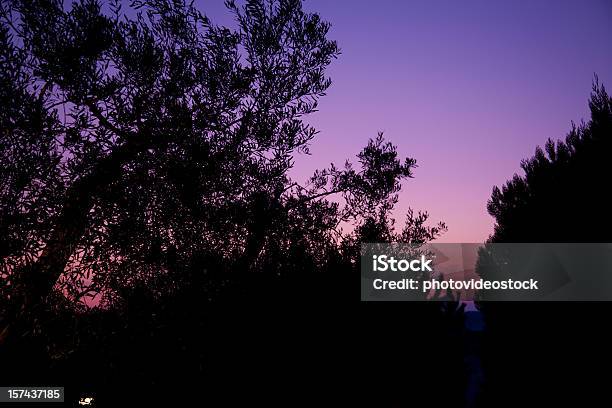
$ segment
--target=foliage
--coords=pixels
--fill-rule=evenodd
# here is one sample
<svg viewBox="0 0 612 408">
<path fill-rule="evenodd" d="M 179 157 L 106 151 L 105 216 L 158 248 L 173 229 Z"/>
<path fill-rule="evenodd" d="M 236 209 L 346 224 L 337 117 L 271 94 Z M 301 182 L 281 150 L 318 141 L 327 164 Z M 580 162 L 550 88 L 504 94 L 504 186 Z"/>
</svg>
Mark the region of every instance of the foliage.
<svg viewBox="0 0 612 408">
<path fill-rule="evenodd" d="M 598 400 L 604 397 L 605 388 L 596 368 L 610 366 L 610 355 L 606 351 L 611 340 L 609 331 L 603 322 L 609 321 L 610 311 L 608 302 L 482 302 L 479 306 L 484 315 L 487 329 L 487 341 L 483 356 L 485 371 L 489 380 L 485 396 L 485 406 L 515 406 L 528 400 L 535 405 L 564 405 L 569 400 L 583 401 L 587 399 Z M 611 175 L 610 156 L 612 145 L 612 100 L 596 76 L 589 103 L 591 117 L 589 121 L 572 127 L 565 140 L 557 141 L 548 140 L 544 148 L 537 147 L 534 156 L 521 162 L 525 175 L 516 175 L 501 188 L 494 188 L 488 207 L 489 212 L 495 219 L 495 229 L 489 241 L 493 243 L 568 242 L 611 242 L 612 220 L 609 216 L 609 195 L 605 185 Z M 479 272 L 484 279 L 494 280 L 514 277 L 514 271 L 522 271 L 520 260 L 505 264 L 498 269 L 487 267 L 487 273 Z M 521 245 L 512 250 L 518 253 L 529 253 L 529 245 Z M 478 261 L 483 264 L 492 261 L 483 250 Z M 511 382 L 522 393 L 508 393 L 507 386 Z M 568 390 L 559 394 L 558 389 Z"/>
<path fill-rule="evenodd" d="M 592 118 L 586 123 L 574 124 L 564 141 L 548 140 L 544 148 L 537 148 L 533 157 L 522 161 L 523 176 L 516 175 L 501 188 L 495 187 L 487 206 L 489 213 L 496 219 L 494 233 L 490 238 L 490 242 L 609 242 L 612 220 L 598 215 L 607 213 L 607 192 L 602 183 L 610 173 L 609 154 L 612 147 L 612 102 L 603 85 L 599 85 L 596 77 L 589 103 Z"/>
<path fill-rule="evenodd" d="M 189 2 L 163 0 L 133 1 L 128 9 L 119 1 L 103 4 L 95 0 L 81 0 L 64 9 L 62 1 L 2 1 L 2 104 L 11 108 L 2 111 L 2 252 L 3 296 L 14 308 L 29 309 L 44 300 L 53 290 L 63 292 L 73 303 L 95 298 L 108 307 L 121 302 L 127 291 L 140 287 L 159 295 L 181 291 L 181 287 L 206 287 L 210 295 L 247 273 L 259 270 L 284 273 L 301 264 L 301 270 L 321 270 L 344 259 L 354 261 L 358 242 L 365 240 L 402 240 L 421 243 L 436 238 L 446 226 L 426 227 L 427 213 L 410 214 L 403 232 L 395 233 L 391 215 L 403 178 L 412 177 L 415 159 L 399 159 L 395 146 L 378 134 L 357 157 L 358 163 L 318 170 L 303 186 L 288 177 L 296 154 L 306 154 L 317 131 L 303 119 L 317 109 L 318 100 L 332 83 L 324 70 L 340 52 L 335 42 L 326 38 L 330 26 L 317 15 L 305 12 L 298 0 L 225 2 L 237 25 L 233 28 L 215 25 Z M 16 315 L 10 307 L 5 315 Z"/>
<path fill-rule="evenodd" d="M 340 54 L 337 44 L 327 38 L 330 26 L 316 14 L 304 12 L 300 0 L 247 0 L 242 6 L 226 1 L 236 27 L 217 26 L 189 2 L 178 0 L 116 1 L 79 0 L 65 7 L 63 0 L 3 1 L 0 13 L 0 260 L 0 344 L 9 336 L 13 341 L 0 348 L 0 359 L 13 379 L 52 381 L 105 390 L 115 402 L 141 386 L 146 390 L 179 389 L 189 380 L 198 388 L 205 383 L 210 394 L 226 375 L 240 375 L 236 366 L 253 374 L 241 384 L 257 383 L 260 367 L 276 364 L 275 378 L 287 385 L 310 386 L 311 381 L 295 381 L 284 374 L 312 368 L 333 384 L 334 371 L 319 370 L 344 352 L 343 369 L 352 371 L 355 360 L 342 342 L 363 336 L 343 329 L 339 321 L 358 329 L 362 317 L 374 324 L 382 317 L 373 309 L 358 316 L 344 311 L 356 299 L 346 285 L 355 275 L 360 242 L 393 240 L 419 244 L 436 238 L 447 229 L 445 225 L 427 226 L 427 213 L 409 211 L 405 228 L 396 232 L 392 212 L 403 180 L 412 176 L 416 160 L 399 158 L 396 147 L 378 134 L 358 155 L 355 162 L 319 170 L 303 185 L 289 177 L 296 154 L 309 154 L 309 146 L 318 133 L 304 118 L 314 112 L 331 83 L 324 70 Z M 399 325 L 397 334 L 408 340 L 408 332 L 419 326 L 432 347 L 449 350 L 438 357 L 418 356 L 427 373 L 414 376 L 425 387 L 441 364 L 462 356 L 444 341 L 448 330 L 456 331 L 458 319 L 446 324 L 458 305 L 415 307 L 410 325 Z M 400 309 L 384 316 L 404 319 L 410 314 Z M 81 304 L 92 299 L 102 307 L 90 311 Z M 366 334 L 373 340 L 391 329 Z M 223 309 L 224 302 L 242 306 Z M 300 361 L 284 361 L 287 354 Z"/>
</svg>

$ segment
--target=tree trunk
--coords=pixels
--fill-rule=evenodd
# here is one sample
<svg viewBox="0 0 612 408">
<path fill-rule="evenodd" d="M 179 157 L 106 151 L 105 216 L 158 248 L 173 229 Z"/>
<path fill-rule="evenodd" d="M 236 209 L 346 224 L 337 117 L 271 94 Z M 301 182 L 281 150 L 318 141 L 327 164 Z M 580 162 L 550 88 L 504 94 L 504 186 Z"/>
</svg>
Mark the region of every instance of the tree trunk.
<svg viewBox="0 0 612 408">
<path fill-rule="evenodd" d="M 17 272 L 17 285 L 16 296 L 10 301 L 13 308 L 9 316 L 5 316 L 4 327 L 0 327 L 0 345 L 5 342 L 15 327 L 15 323 L 21 319 L 26 319 L 44 300 L 50 293 L 59 278 L 63 272 L 70 257 L 87 228 L 87 220 L 88 214 L 98 196 L 121 178 L 123 165 L 134 158 L 141 152 L 155 145 L 153 138 L 149 136 L 133 135 L 128 141 L 118 147 L 98 162 L 91 171 L 73 183 L 68 189 L 65 196 L 63 207 L 55 222 L 54 228 L 48 241 L 42 253 L 35 263 L 27 266 Z"/>
</svg>

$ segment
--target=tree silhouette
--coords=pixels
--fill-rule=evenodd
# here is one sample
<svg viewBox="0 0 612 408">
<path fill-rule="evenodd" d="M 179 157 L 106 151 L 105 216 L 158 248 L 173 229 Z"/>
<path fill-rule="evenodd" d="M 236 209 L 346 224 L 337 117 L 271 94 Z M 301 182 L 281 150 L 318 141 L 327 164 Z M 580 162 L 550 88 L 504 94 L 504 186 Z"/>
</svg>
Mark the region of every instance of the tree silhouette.
<svg viewBox="0 0 612 408">
<path fill-rule="evenodd" d="M 403 179 L 411 177 L 416 160 L 398 158 L 396 147 L 378 135 L 357 155 L 357 162 L 319 170 L 303 185 L 288 177 L 296 154 L 309 154 L 308 146 L 318 133 L 303 118 L 317 109 L 317 103 L 331 83 L 324 70 L 340 52 L 335 42 L 326 38 L 330 25 L 302 8 L 300 0 L 248 0 L 243 7 L 227 0 L 226 5 L 235 18 L 236 28 L 215 25 L 189 2 L 164 0 L 101 3 L 95 0 L 76 1 L 66 8 L 61 0 L 3 1 L 0 13 L 0 182 L 0 271 L 2 278 L 0 289 L 0 356 L 12 380 L 77 383 L 82 388 L 112 384 L 105 397 L 134 394 L 130 386 L 150 390 L 207 380 L 211 391 L 232 370 L 252 369 L 242 383 L 259 383 L 253 367 L 277 366 L 279 381 L 290 368 L 281 356 L 292 355 L 291 372 L 334 361 L 334 353 L 345 352 L 340 370 L 355 373 L 348 351 L 339 344 L 316 348 L 320 333 L 332 333 L 340 339 L 397 335 L 409 341 L 409 332 L 423 332 L 432 346 L 449 350 L 418 360 L 429 372 L 412 376 L 425 386 L 441 364 L 461 357 L 443 336 L 456 328 L 457 320 L 448 321 L 449 309 L 434 304 L 385 312 L 407 322 L 398 328 L 358 334 L 361 317 L 374 322 L 381 317 L 375 309 L 348 312 L 344 309 L 355 300 L 345 284 L 356 272 L 360 241 L 396 240 L 421 244 L 444 233 L 446 225 L 427 226 L 428 213 L 409 213 L 405 227 L 397 232 L 391 215 Z M 92 297 L 102 307 L 94 311 L 83 310 L 82 302 Z M 331 381 L 334 372 L 319 366 L 316 375 Z M 398 383 L 407 378 L 404 369 L 393 367 Z M 215 309 L 235 302 L 248 307 L 228 310 Z M 274 337 L 288 334 L 293 343 L 279 344 Z M 338 321 L 348 324 L 347 332 L 339 333 Z M 315 296 L 324 307 L 307 303 Z M 92 376 L 79 376 L 85 365 Z"/>
<path fill-rule="evenodd" d="M 544 149 L 538 147 L 533 157 L 521 162 L 525 176 L 516 175 L 501 188 L 495 187 L 487 208 L 496 223 L 491 242 L 608 242 L 611 236 L 612 218 L 598 217 L 596 224 L 591 217 L 596 214 L 606 214 L 608 206 L 605 197 L 607 193 L 600 183 L 609 172 L 608 162 L 612 140 L 610 136 L 612 123 L 611 112 L 612 103 L 604 88 L 595 80 L 590 102 L 591 120 L 587 123 L 574 125 L 564 141 L 548 140 Z"/>
<path fill-rule="evenodd" d="M 299 119 L 316 109 L 316 101 L 330 84 L 322 70 L 339 53 L 336 44 L 324 38 L 329 25 L 302 11 L 299 2 L 282 2 L 274 7 L 264 2 L 249 2 L 243 11 L 228 2 L 239 23 L 238 32 L 215 26 L 192 6 L 171 1 L 133 2 L 135 17 L 126 19 L 120 3 L 111 3 L 109 16 L 95 0 L 75 3 L 70 10 L 62 10 L 62 2 L 14 2 L 4 5 L 3 34 L 12 71 L 22 81 L 6 83 L 11 93 L 24 94 L 47 121 L 38 126 L 54 164 L 48 169 L 57 187 L 51 195 L 63 197 L 60 203 L 46 210 L 42 217 L 51 227 L 48 236 L 33 236 L 34 248 L 13 248 L 12 259 L 22 260 L 27 252 L 29 260 L 4 270 L 11 275 L 11 285 L 21 285 L 23 305 L 36 305 L 60 281 L 75 298 L 127 275 L 131 281 L 149 273 L 147 264 L 159 270 L 159 262 L 176 263 L 196 251 L 224 243 L 225 251 L 246 248 L 246 257 L 255 255 L 260 242 L 246 220 L 269 200 L 280 201 L 289 181 L 286 175 L 294 151 L 305 150 L 316 131 Z M 51 184 L 27 175 L 16 192 L 30 201 L 39 196 L 27 193 L 30 184 Z M 89 276 L 93 287 L 82 287 Z M 22 162 L 22 166 L 40 166 L 36 163 Z"/>
<path fill-rule="evenodd" d="M 488 404 L 513 406 L 528 399 L 534 403 L 550 405 L 572 401 L 598 400 L 603 394 L 601 379 L 596 372 L 612 362 L 608 347 L 611 339 L 604 326 L 610 315 L 609 305 L 604 303 L 522 302 L 501 303 L 483 302 L 480 306 L 487 324 L 487 346 L 485 360 L 488 382 Z M 501 188 L 494 187 L 487 209 L 495 219 L 494 232 L 488 241 L 494 243 L 541 242 L 612 242 L 612 220 L 609 216 L 608 193 L 605 187 L 606 180 L 611 176 L 610 157 L 612 150 L 612 100 L 596 76 L 589 104 L 591 117 L 588 122 L 573 126 L 564 141 L 548 141 L 543 149 L 538 147 L 533 157 L 522 162 L 523 176 L 516 175 Z M 509 393 L 507 387 L 512 382 L 521 393 Z M 483 278 L 493 280 L 497 278 L 489 268 Z"/>
</svg>

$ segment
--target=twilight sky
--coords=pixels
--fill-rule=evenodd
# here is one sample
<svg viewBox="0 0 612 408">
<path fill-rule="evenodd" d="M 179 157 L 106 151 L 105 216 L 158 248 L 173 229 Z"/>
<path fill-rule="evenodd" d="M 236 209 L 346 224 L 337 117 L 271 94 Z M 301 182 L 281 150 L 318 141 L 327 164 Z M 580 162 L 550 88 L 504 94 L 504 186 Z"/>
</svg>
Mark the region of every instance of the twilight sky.
<svg viewBox="0 0 612 408">
<path fill-rule="evenodd" d="M 502 1 L 480 0 L 449 1 L 429 0 L 415 1 L 311 0 L 305 3 L 308 10 L 315 11 L 332 24 L 330 38 L 338 41 L 343 54 L 328 70 L 334 83 L 320 104 L 320 111 L 309 119 L 321 132 L 311 149 L 312 156 L 296 160 L 295 178 L 304 179 L 316 169 L 351 158 L 380 130 L 396 145 L 401 155 L 416 158 L 418 165 L 414 178 L 405 182 L 396 213 L 398 223 L 403 224 L 403 212 L 408 206 L 430 212 L 433 221 L 444 220 L 450 229 L 438 242 L 483 242 L 492 231 L 493 219 L 486 213 L 486 204 L 493 186 L 502 184 L 520 169 L 520 160 L 528 157 L 549 138 L 557 139 L 565 137 L 571 122 L 589 118 L 587 102 L 594 72 L 612 90 L 612 2 L 605 0 L 522 0 Z M 228 23 L 221 0 L 199 0 L 200 8 L 216 22 Z"/>
</svg>

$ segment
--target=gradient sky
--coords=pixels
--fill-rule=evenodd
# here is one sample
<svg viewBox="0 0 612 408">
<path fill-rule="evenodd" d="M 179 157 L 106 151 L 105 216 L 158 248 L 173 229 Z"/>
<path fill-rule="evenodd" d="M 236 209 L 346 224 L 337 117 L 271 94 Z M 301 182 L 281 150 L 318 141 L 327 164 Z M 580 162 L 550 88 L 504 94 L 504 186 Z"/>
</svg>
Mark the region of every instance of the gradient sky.
<svg viewBox="0 0 612 408">
<path fill-rule="evenodd" d="M 493 186 L 502 184 L 520 170 L 520 160 L 532 155 L 537 144 L 541 145 L 549 138 L 563 138 L 570 128 L 570 123 L 588 119 L 588 99 L 594 72 L 612 90 L 612 2 L 604 0 L 546 1 L 437 0 L 419 1 L 348 1 L 310 0 L 305 3 L 308 10 L 315 11 L 332 24 L 330 38 L 337 40 L 343 54 L 329 69 L 334 84 L 320 103 L 320 111 L 309 119 L 321 132 L 311 149 L 312 156 L 296 160 L 295 178 L 303 179 L 315 169 L 353 157 L 380 130 L 397 146 L 401 155 L 416 158 L 418 165 L 414 179 L 405 182 L 396 215 L 399 223 L 403 223 L 403 213 L 407 207 L 429 211 L 433 221 L 444 220 L 450 229 L 438 242 L 483 242 L 492 231 L 493 219 L 486 213 L 486 204 Z M 222 0 L 200 1 L 200 8 L 220 24 L 228 21 L 222 10 Z"/>
</svg>

